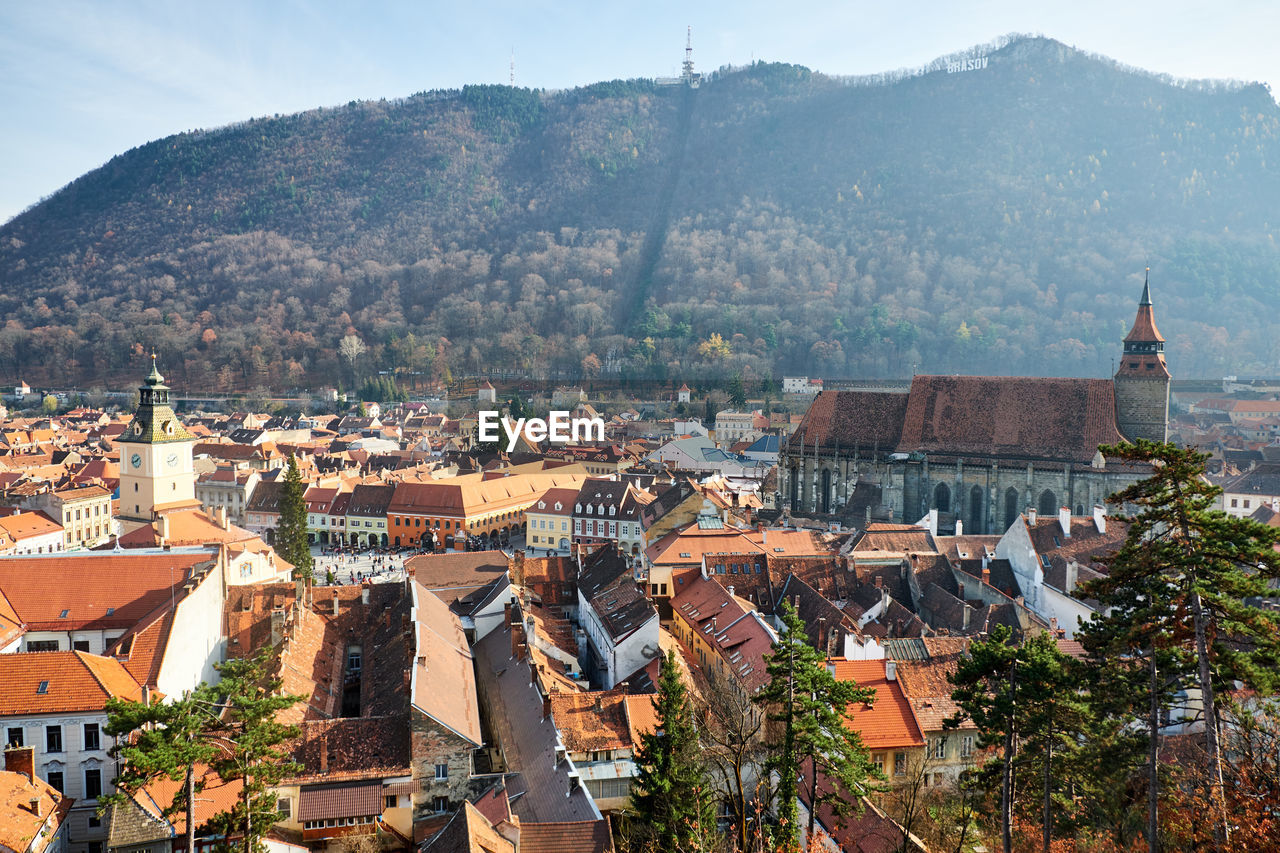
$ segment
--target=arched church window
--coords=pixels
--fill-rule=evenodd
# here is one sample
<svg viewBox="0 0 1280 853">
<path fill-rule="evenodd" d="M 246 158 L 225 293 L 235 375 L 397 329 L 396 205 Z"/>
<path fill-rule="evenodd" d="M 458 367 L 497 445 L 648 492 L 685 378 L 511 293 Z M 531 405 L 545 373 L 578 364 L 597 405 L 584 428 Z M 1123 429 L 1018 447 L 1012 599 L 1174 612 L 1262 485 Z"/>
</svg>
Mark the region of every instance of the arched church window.
<svg viewBox="0 0 1280 853">
<path fill-rule="evenodd" d="M 944 483 L 940 483 L 935 487 L 934 496 L 934 507 L 940 512 L 945 513 L 950 512 L 951 495 L 949 486 Z"/>
<path fill-rule="evenodd" d="M 1058 502 L 1055 493 L 1051 490 L 1046 489 L 1041 493 L 1038 503 L 1038 513 L 1042 516 L 1056 516 L 1058 508 Z"/>
</svg>

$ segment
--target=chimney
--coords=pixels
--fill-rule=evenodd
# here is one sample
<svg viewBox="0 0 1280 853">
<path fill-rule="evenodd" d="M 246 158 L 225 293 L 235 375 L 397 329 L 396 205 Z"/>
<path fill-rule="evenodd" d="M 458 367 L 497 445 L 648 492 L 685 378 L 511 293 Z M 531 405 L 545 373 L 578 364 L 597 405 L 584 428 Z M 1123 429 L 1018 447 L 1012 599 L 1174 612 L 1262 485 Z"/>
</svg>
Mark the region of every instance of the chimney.
<svg viewBox="0 0 1280 853">
<path fill-rule="evenodd" d="M 272 609 L 270 620 L 271 640 L 272 647 L 277 644 L 283 639 L 283 629 L 285 618 L 285 612 L 283 608 Z"/>
<path fill-rule="evenodd" d="M 10 772 L 25 774 L 30 781 L 34 782 L 34 747 L 26 746 L 6 749 L 4 753 L 4 769 Z"/>
<path fill-rule="evenodd" d="M 767 545 L 767 535 L 768 531 L 762 527 L 762 532 L 761 530 L 762 538 L 762 545 Z"/>
<path fill-rule="evenodd" d="M 303 604 L 305 581 L 302 576 L 295 579 L 295 602 L 299 604 Z"/>
<path fill-rule="evenodd" d="M 334 588 L 332 600 L 332 608 L 333 616 L 336 617 L 339 615 L 339 594 L 337 589 Z"/>
<path fill-rule="evenodd" d="M 1069 538 L 1071 534 L 1071 510 L 1064 506 L 1059 508 L 1059 523 L 1062 530 L 1062 534 L 1064 538 Z"/>
<path fill-rule="evenodd" d="M 1066 589 L 1063 591 L 1070 595 L 1074 590 L 1077 584 L 1078 578 L 1078 563 L 1073 559 L 1067 561 L 1064 584 Z"/>
<path fill-rule="evenodd" d="M 141 685 L 142 701 L 145 707 L 149 707 L 151 697 L 150 688 L 148 684 Z"/>
<path fill-rule="evenodd" d="M 962 607 L 963 619 L 962 626 L 963 630 L 968 631 L 970 626 L 970 622 L 971 608 L 966 604 Z"/>
<path fill-rule="evenodd" d="M 1093 507 L 1093 518 L 1097 531 L 1101 534 L 1105 534 L 1106 530 L 1106 514 L 1105 507 L 1096 503 Z M 1277 502 L 1273 499 L 1273 505 Z"/>
<path fill-rule="evenodd" d="M 729 585 L 727 589 L 728 593 L 731 597 L 734 596 L 735 591 L 735 587 L 733 585 Z"/>
<path fill-rule="evenodd" d="M 324 774 L 328 774 L 328 759 L 327 734 L 322 734 L 319 739 L 320 753 L 320 773 Z"/>
<path fill-rule="evenodd" d="M 1058 630 L 1058 625 L 1059 625 L 1057 617 L 1051 617 L 1050 622 L 1050 629 L 1052 633 L 1056 634 Z"/>
<path fill-rule="evenodd" d="M 955 536 L 963 536 L 963 521 L 957 517 L 955 524 Z"/>
<path fill-rule="evenodd" d="M 1034 527 L 1037 523 L 1037 509 L 1029 507 L 1026 512 L 1027 520 L 1029 526 Z"/>
<path fill-rule="evenodd" d="M 966 601 L 965 589 L 965 585 L 962 583 L 958 583 L 958 590 L 957 597 L 962 601 Z"/>
<path fill-rule="evenodd" d="M 990 570 L 988 567 L 984 566 L 981 571 L 981 579 L 983 583 L 989 585 L 991 581 L 990 578 Z"/>
<path fill-rule="evenodd" d="M 885 670 L 886 680 L 891 681 L 896 681 L 896 660 L 890 658 L 886 658 L 885 663 Z"/>
<path fill-rule="evenodd" d="M 370 601 L 370 584 L 367 580 L 362 584 L 361 593 L 361 601 L 363 605 L 369 605 Z"/>
<path fill-rule="evenodd" d="M 544 696 L 542 700 L 542 719 L 544 722 L 551 717 L 551 712 L 552 704 L 549 693 L 548 695 Z"/>
<path fill-rule="evenodd" d="M 934 508 L 929 510 L 927 517 L 927 526 L 931 535 L 937 536 L 938 526 L 938 510 Z"/>
</svg>

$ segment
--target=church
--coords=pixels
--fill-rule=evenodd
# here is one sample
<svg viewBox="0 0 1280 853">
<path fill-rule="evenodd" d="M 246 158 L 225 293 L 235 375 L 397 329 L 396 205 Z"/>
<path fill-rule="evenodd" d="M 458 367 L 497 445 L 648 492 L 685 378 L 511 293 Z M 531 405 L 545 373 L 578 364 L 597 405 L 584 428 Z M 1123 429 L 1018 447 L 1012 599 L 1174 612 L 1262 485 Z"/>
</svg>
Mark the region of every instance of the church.
<svg viewBox="0 0 1280 853">
<path fill-rule="evenodd" d="M 1165 360 L 1164 339 L 1156 327 L 1148 282 L 1144 286 L 1134 324 L 1125 339 L 1119 367 L 1112 379 L 938 376 L 915 375 L 908 393 L 875 391 L 823 391 L 815 399 L 795 433 L 785 443 L 779 461 L 779 507 L 793 515 L 841 518 L 860 526 L 872 518 L 912 524 L 936 509 L 941 533 L 1002 534 L 1027 507 L 1052 516 L 1064 507 L 1084 516 L 1114 492 L 1147 475 L 1144 469 L 1104 458 L 1097 446 L 1135 439 L 1166 440 L 1171 377 Z"/>
</svg>

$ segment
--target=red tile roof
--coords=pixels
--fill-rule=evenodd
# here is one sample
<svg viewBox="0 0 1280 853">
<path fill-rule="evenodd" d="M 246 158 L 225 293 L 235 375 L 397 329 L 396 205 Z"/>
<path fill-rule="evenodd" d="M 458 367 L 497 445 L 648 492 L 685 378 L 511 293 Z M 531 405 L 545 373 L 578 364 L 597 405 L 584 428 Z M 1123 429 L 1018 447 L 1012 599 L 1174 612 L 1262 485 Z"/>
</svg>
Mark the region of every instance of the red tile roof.
<svg viewBox="0 0 1280 853">
<path fill-rule="evenodd" d="M 37 776 L 33 778 L 18 772 L 0 771 L 0 849 L 26 851 L 43 826 L 57 827 L 64 821 L 74 800 L 65 796 Z M 37 852 L 46 849 L 53 836 L 33 847 Z"/>
<path fill-rule="evenodd" d="M 0 588 L 29 630 L 72 630 L 114 628 L 129 628 L 159 605 L 170 600 L 172 589 L 181 587 L 195 568 L 214 559 L 209 551 L 147 553 L 83 552 L 0 559 Z M 30 582 L 35 576 L 42 580 L 38 584 Z"/>
<path fill-rule="evenodd" d="M 62 652 L 38 652 L 0 655 L 0 683 L 5 687 L 0 693 L 0 716 L 10 716 L 49 713 L 71 713 L 102 710 L 108 698 L 114 697 L 132 700 L 141 700 L 141 691 L 138 684 L 116 659 L 76 651 Z"/>
<path fill-rule="evenodd" d="M 850 728 L 859 732 L 866 747 L 871 750 L 903 748 L 923 745 L 924 741 L 901 685 L 897 680 L 889 681 L 886 676 L 884 660 L 851 660 L 837 659 L 830 662 L 834 665 L 836 680 L 853 682 L 860 686 L 873 688 L 877 696 L 870 709 L 860 702 L 849 706 L 847 717 Z"/>
<path fill-rule="evenodd" d="M 525 823 L 521 825 L 519 840 L 520 853 L 611 853 L 614 849 L 608 820 L 602 819 L 593 821 L 560 822 L 554 823 Z"/>
<path fill-rule="evenodd" d="M 383 787 L 380 781 L 375 783 L 353 784 L 317 787 L 303 787 L 300 791 L 297 820 L 302 821 L 380 815 L 383 810 Z"/>
<path fill-rule="evenodd" d="M 898 451 L 1080 462 L 1091 462 L 1100 444 L 1118 444 L 1122 438 L 1116 426 L 1114 385 L 1109 380 L 1008 377 L 916 376 L 913 381 L 899 442 Z"/>
<path fill-rule="evenodd" d="M 813 448 L 815 444 L 828 448 L 839 447 L 851 450 L 888 451 L 898 444 L 908 403 L 908 396 L 900 393 L 886 392 L 822 391 L 815 397 L 799 426 L 787 440 L 787 446 L 797 453 L 804 447 Z"/>
</svg>

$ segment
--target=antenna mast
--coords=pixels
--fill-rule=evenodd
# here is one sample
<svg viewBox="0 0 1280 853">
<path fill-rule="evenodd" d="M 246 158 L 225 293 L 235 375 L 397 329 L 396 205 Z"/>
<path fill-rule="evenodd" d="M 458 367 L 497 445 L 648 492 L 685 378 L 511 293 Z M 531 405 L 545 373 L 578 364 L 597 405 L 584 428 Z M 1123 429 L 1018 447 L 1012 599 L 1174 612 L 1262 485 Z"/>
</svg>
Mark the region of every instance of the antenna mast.
<svg viewBox="0 0 1280 853">
<path fill-rule="evenodd" d="M 691 33 L 691 24 L 687 29 L 686 56 L 682 66 L 683 76 L 687 81 L 693 79 L 694 75 L 694 64 L 692 58 Z"/>
<path fill-rule="evenodd" d="M 514 46 L 511 50 L 510 65 L 510 84 L 513 88 L 515 84 L 514 67 Z"/>
</svg>

